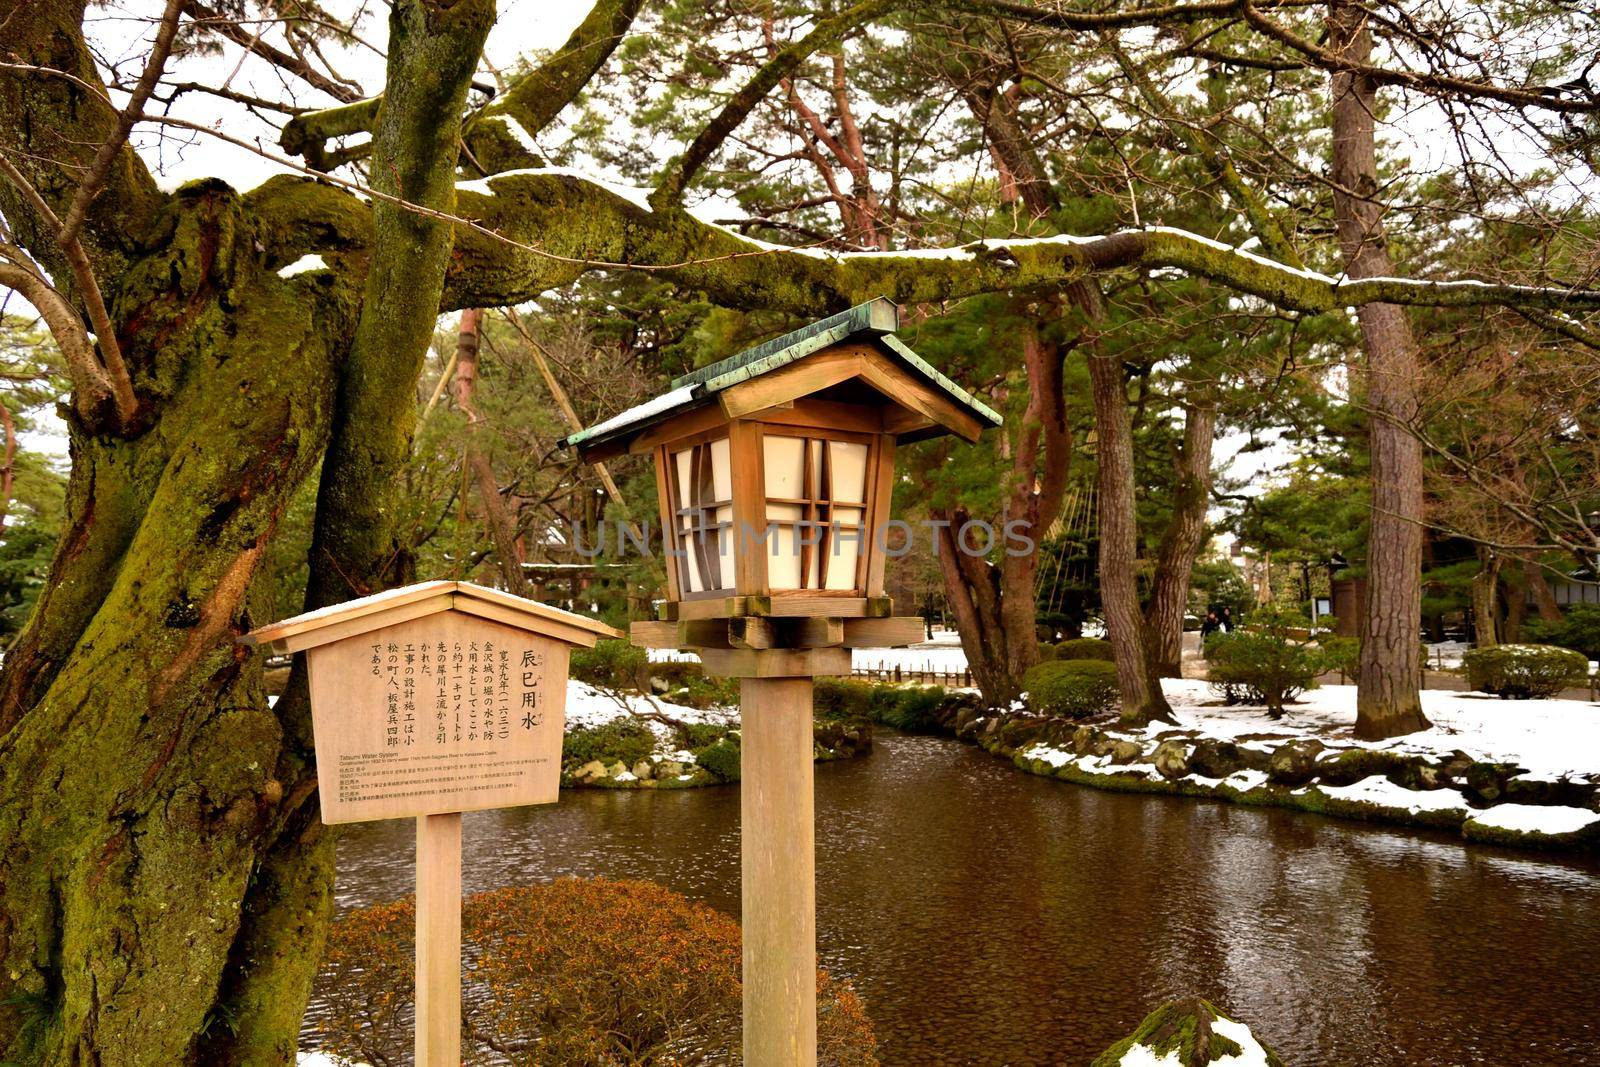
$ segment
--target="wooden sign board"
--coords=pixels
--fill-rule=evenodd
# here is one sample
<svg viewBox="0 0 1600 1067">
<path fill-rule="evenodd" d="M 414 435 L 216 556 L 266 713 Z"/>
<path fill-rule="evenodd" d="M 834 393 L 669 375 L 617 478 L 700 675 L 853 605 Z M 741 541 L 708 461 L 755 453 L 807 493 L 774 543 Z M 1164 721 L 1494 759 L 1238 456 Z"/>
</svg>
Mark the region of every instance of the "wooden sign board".
<svg viewBox="0 0 1600 1067">
<path fill-rule="evenodd" d="M 307 653 L 322 819 L 333 824 L 556 802 L 558 791 L 569 646 L 562 642 L 450 609 L 314 648 Z"/>
</svg>

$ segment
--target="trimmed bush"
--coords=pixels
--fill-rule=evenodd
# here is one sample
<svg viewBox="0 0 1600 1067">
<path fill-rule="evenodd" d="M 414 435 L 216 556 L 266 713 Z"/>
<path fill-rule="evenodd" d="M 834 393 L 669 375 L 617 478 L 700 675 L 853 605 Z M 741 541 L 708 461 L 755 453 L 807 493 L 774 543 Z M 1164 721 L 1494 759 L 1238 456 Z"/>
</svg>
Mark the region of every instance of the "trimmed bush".
<svg viewBox="0 0 1600 1067">
<path fill-rule="evenodd" d="M 1298 620 L 1286 612 L 1265 607 L 1259 612 L 1253 629 L 1211 634 L 1204 643 L 1211 685 L 1229 704 L 1263 704 L 1274 719 L 1283 716 L 1285 703 L 1305 690 L 1314 687 L 1316 677 L 1331 665 L 1337 665 L 1336 655 L 1349 655 L 1346 648 L 1309 645 L 1293 640 L 1292 633 L 1298 629 Z"/>
<path fill-rule="evenodd" d="M 592 648 L 572 648 L 569 664 L 569 677 L 592 684 L 615 689 L 636 689 L 650 667 L 646 649 L 631 646 L 627 640 L 601 640 Z"/>
<path fill-rule="evenodd" d="M 527 1065 L 718 1063 L 737 1062 L 741 1038 L 740 931 L 735 919 L 650 882 L 565 879 L 544 885 L 512 887 L 469 896 L 462 911 L 466 969 L 463 1003 L 464 1062 Z M 414 1000 L 414 901 L 408 898 L 351 912 L 332 925 L 318 986 L 332 1008 L 321 1032 L 323 1051 L 357 1061 L 378 1064 L 408 1062 L 411 1049 L 411 1011 Z M 818 971 L 818 1062 L 851 1067 L 874 1065 L 876 1042 L 862 1003 L 848 984 Z"/>
<path fill-rule="evenodd" d="M 656 747 L 657 739 L 648 727 L 633 719 L 619 719 L 596 726 L 576 728 L 566 733 L 563 741 L 562 764 L 583 764 L 593 760 L 599 760 L 608 765 L 620 761 L 629 767 L 650 756 Z"/>
<path fill-rule="evenodd" d="M 869 683 L 837 678 L 817 678 L 814 684 L 814 717 L 820 720 L 833 721 L 866 721 L 872 719 L 872 703 L 877 687 Z"/>
<path fill-rule="evenodd" d="M 1084 660 L 1114 662 L 1114 655 L 1111 643 L 1107 640 L 1095 638 L 1074 638 L 1041 649 L 1041 658 L 1057 661 L 1080 661 Z"/>
<path fill-rule="evenodd" d="M 694 751 L 695 760 L 698 766 L 725 782 L 739 781 L 741 776 L 741 749 L 735 736 L 729 735 L 704 748 Z"/>
<path fill-rule="evenodd" d="M 912 733 L 936 732 L 938 725 L 936 713 L 945 701 L 946 691 L 940 686 L 911 686 L 883 685 L 875 688 L 871 696 L 870 708 L 872 720 L 902 731 Z"/>
<path fill-rule="evenodd" d="M 1524 699 L 1550 697 L 1570 685 L 1580 684 L 1588 673 L 1588 661 L 1581 652 L 1547 645 L 1509 644 L 1469 650 L 1462 659 L 1472 689 L 1499 696 L 1503 699 Z"/>
<path fill-rule="evenodd" d="M 1568 607 L 1562 619 L 1556 622 L 1545 622 L 1541 620 L 1530 620 L 1524 624 L 1525 631 L 1532 642 L 1575 650 L 1585 655 L 1589 660 L 1600 660 L 1600 604 L 1576 604 Z"/>
<path fill-rule="evenodd" d="M 1341 670 L 1352 680 L 1359 674 L 1360 642 L 1358 638 L 1324 634 L 1317 638 L 1317 645 L 1322 651 L 1324 662 L 1324 670 Z M 1424 661 L 1427 652 L 1424 648 Z"/>
<path fill-rule="evenodd" d="M 1094 658 L 1040 663 L 1024 674 L 1023 684 L 1030 707 L 1041 713 L 1072 718 L 1083 718 L 1109 711 L 1116 706 L 1119 694 L 1115 665 Z"/>
</svg>

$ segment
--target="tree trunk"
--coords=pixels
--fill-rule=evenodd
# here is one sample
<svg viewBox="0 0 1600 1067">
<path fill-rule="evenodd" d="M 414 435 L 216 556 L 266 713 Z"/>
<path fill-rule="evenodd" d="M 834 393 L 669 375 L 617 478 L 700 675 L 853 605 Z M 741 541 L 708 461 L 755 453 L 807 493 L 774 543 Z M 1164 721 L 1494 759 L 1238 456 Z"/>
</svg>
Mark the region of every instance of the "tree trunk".
<svg viewBox="0 0 1600 1067">
<path fill-rule="evenodd" d="M 969 663 L 984 698 L 993 706 L 1006 706 L 1020 694 L 1022 675 L 1038 661 L 1035 586 L 1038 563 L 1038 550 L 1014 554 L 1006 551 L 1005 524 L 1018 522 L 1036 542 L 1059 512 L 1070 470 L 1072 441 L 1068 424 L 1063 379 L 1063 354 L 1059 345 L 1041 338 L 1038 321 L 1029 318 L 1022 345 L 1030 398 L 1010 454 L 1009 491 L 1005 500 L 1000 547 L 993 561 L 962 549 L 961 530 L 970 517 L 964 508 L 934 511 L 935 519 L 940 521 L 938 555 L 949 600 Z"/>
<path fill-rule="evenodd" d="M 1141 725 L 1153 721 L 1176 722 L 1150 661 L 1143 616 L 1140 612 L 1136 575 L 1137 537 L 1132 431 L 1124 376 L 1120 362 L 1102 353 L 1098 340 L 1090 340 L 1088 361 L 1097 435 L 1099 510 L 1099 569 L 1102 606 L 1115 660 L 1122 701 L 1121 721 Z M 1085 283 L 1076 284 L 1072 296 L 1093 327 L 1103 316 L 1100 293 Z"/>
<path fill-rule="evenodd" d="M 1153 581 L 1145 616 L 1149 658 L 1158 677 L 1180 678 L 1183 628 L 1193 567 L 1207 536 L 1206 514 L 1210 500 L 1212 452 L 1216 420 L 1216 407 L 1198 402 L 1186 408 L 1183 448 L 1177 463 L 1179 476 L 1172 518 L 1161 539 Z"/>
<path fill-rule="evenodd" d="M 414 422 L 415 372 L 430 336 L 451 235 L 444 225 L 436 255 L 410 222 L 312 181 L 276 177 L 242 198 L 218 182 L 193 183 L 133 221 L 125 264 L 102 276 L 145 419 L 127 438 L 69 420 L 73 464 L 65 530 L 38 608 L 0 675 L 0 1060 L 34 1064 L 291 1064 L 331 902 L 332 842 L 316 817 L 303 667 L 274 708 L 267 707 L 259 662 L 235 641 L 251 624 L 247 603 L 253 573 L 292 495 L 336 433 L 342 447 L 324 462 L 323 520 L 373 519 L 352 544 L 389 543 L 392 426 Z M 391 83 L 406 86 L 382 110 L 403 136 L 378 130 L 373 182 L 410 199 L 449 208 L 458 124 L 437 117 L 458 115 L 493 13 L 483 0 L 464 0 L 445 10 L 411 0 L 396 6 L 390 37 Z M 41 25 L 61 12 L 34 4 L 6 43 L 40 61 L 95 72 L 75 57 L 76 27 Z M 323 536 L 317 539 L 312 571 L 340 600 L 372 578 L 364 557 Z M 330 256 L 332 269 L 282 277 L 276 272 L 315 246 Z M 418 318 L 423 330 L 414 351 L 403 344 Z M 35 132 L 52 127 L 31 111 Z"/>
<path fill-rule="evenodd" d="M 467 474 L 475 482 L 480 502 L 480 513 L 494 543 L 496 559 L 505 590 L 518 595 L 526 595 L 528 586 L 516 535 L 516 525 L 503 500 L 484 444 L 480 417 L 473 404 L 480 346 L 481 311 L 476 308 L 463 311 L 459 327 L 455 366 L 455 392 L 457 405 L 467 420 L 464 460 Z"/>
<path fill-rule="evenodd" d="M 1487 546 L 1481 544 L 1475 547 L 1480 566 L 1471 583 L 1471 602 L 1473 611 L 1475 647 L 1492 647 L 1499 643 L 1497 630 L 1498 616 L 1497 592 L 1501 562 L 1498 554 Z"/>
<path fill-rule="evenodd" d="M 1542 621 L 1548 623 L 1561 621 L 1563 617 L 1562 611 L 1539 564 L 1532 560 L 1524 560 L 1522 564 L 1523 572 L 1533 596 L 1534 603 Z"/>
<path fill-rule="evenodd" d="M 160 403 L 158 428 L 126 440 L 69 424 L 73 461 L 66 526 L 42 601 L 5 666 L 0 745 L 0 1060 L 34 1064 L 181 1064 L 197 1062 L 197 1036 L 219 1023 L 218 988 L 250 899 L 271 890 L 276 871 L 263 861 L 276 837 L 305 814 L 307 727 L 291 708 L 268 709 L 258 663 L 234 642 L 250 626 L 246 597 L 257 563 L 298 483 L 311 471 L 327 439 L 336 371 L 354 323 L 351 286 L 282 278 L 251 247 L 257 233 L 272 233 L 311 186 L 277 178 L 243 199 L 217 184 L 188 187 L 169 208 L 170 236 L 120 280 L 119 335 L 146 404 Z M 275 942 L 304 958 L 318 945 L 303 908 L 280 926 Z M 290 1052 L 310 975 L 297 1002 L 274 1005 Z M 284 1061 L 274 1049 L 256 1062 Z"/>
<path fill-rule="evenodd" d="M 1405 309 L 1391 304 L 1366 304 L 1357 309 L 1366 360 L 1371 462 L 1372 504 L 1368 552 L 1368 582 L 1360 658 L 1356 736 L 1379 740 L 1429 728 L 1420 704 L 1421 590 L 1423 478 L 1422 445 L 1410 429 L 1417 412 L 1415 386 L 1418 370 L 1416 347 Z M 1378 191 L 1375 139 L 1376 87 L 1368 77 L 1338 72 L 1332 79 L 1333 125 L 1332 172 L 1336 227 L 1347 274 L 1355 280 L 1394 273 L 1385 244 Z M 1330 4 L 1330 49 L 1355 64 L 1366 63 L 1373 47 L 1363 8 L 1342 0 Z"/>
</svg>

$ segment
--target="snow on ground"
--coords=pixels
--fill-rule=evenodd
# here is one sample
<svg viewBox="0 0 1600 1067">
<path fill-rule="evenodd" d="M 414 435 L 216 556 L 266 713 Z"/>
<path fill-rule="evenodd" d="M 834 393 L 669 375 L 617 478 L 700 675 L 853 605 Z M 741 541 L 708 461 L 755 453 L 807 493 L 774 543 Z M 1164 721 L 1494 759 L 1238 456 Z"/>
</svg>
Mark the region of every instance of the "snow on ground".
<svg viewBox="0 0 1600 1067">
<path fill-rule="evenodd" d="M 1600 821 L 1600 813 L 1579 807 L 1532 805 L 1506 803 L 1474 814 L 1471 821 L 1481 826 L 1523 833 L 1534 832 L 1553 836 L 1574 833 Z"/>
<path fill-rule="evenodd" d="M 657 713 L 685 723 L 737 726 L 739 721 L 738 707 L 699 709 L 632 692 L 607 691 L 577 680 L 568 680 L 566 722 L 568 729 L 598 726 L 627 717 Z M 666 723 L 639 718 L 664 744 L 675 740 L 675 733 Z"/>
<path fill-rule="evenodd" d="M 1262 708 L 1222 706 L 1205 681 L 1164 680 L 1164 689 L 1182 727 L 1225 739 L 1269 740 L 1273 746 L 1285 739 L 1308 737 L 1342 747 L 1356 746 L 1445 759 L 1458 750 L 1479 761 L 1512 762 L 1525 768 L 1527 778 L 1600 781 L 1600 705 L 1576 700 L 1502 700 L 1481 694 L 1434 690 L 1422 691 L 1423 710 L 1434 725 L 1430 730 L 1380 742 L 1359 742 L 1350 734 L 1355 720 L 1355 686 L 1329 685 L 1307 692 L 1287 708 L 1284 719 L 1273 721 Z M 1158 722 L 1145 730 L 1152 737 L 1173 727 Z"/>
</svg>

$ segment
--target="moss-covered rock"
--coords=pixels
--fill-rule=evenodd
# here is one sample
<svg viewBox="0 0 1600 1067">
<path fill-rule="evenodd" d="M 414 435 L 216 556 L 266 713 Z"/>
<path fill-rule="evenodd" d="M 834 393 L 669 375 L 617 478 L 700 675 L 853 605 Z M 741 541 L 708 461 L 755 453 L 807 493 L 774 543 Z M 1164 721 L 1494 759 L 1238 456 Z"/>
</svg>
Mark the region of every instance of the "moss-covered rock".
<svg viewBox="0 0 1600 1067">
<path fill-rule="evenodd" d="M 1325 747 L 1322 742 L 1312 739 L 1302 739 L 1285 743 L 1272 752 L 1267 769 L 1270 781 L 1289 786 L 1303 785 L 1311 779 L 1315 771 L 1317 757 Z"/>
<path fill-rule="evenodd" d="M 1171 1064 L 1175 1067 L 1203 1067 L 1220 1062 L 1245 1062 L 1264 1063 L 1270 1067 L 1284 1067 L 1273 1051 L 1259 1042 L 1245 1025 L 1227 1018 L 1206 1000 L 1195 997 L 1167 1002 L 1149 1014 L 1132 1034 L 1113 1045 L 1093 1061 L 1091 1067 L 1119 1067 L 1126 1062 Z M 1131 1060 L 1128 1055 L 1136 1049 L 1140 1050 Z"/>
</svg>

